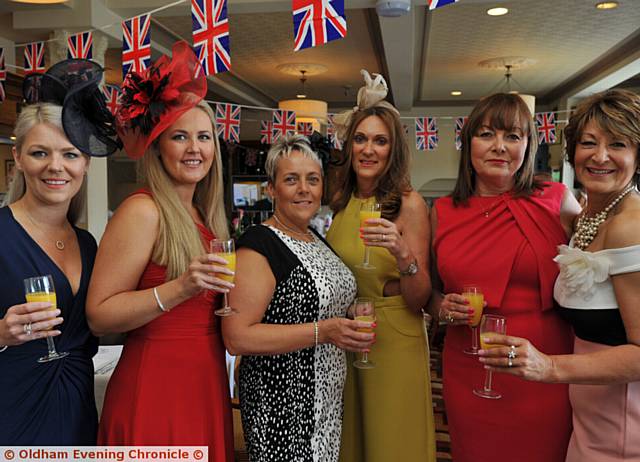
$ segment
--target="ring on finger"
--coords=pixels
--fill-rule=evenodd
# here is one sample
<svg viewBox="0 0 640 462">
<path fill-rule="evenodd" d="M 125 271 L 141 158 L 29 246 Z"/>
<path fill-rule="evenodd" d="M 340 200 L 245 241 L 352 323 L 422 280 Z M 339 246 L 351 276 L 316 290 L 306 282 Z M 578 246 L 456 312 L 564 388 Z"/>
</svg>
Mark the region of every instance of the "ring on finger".
<svg viewBox="0 0 640 462">
<path fill-rule="evenodd" d="M 508 357 L 510 361 L 517 358 L 517 354 L 516 349 L 514 345 L 511 345 L 508 353 L 507 356 Z"/>
<path fill-rule="evenodd" d="M 29 336 L 32 334 L 32 323 L 30 322 L 28 323 L 23 325 L 23 329 L 26 335 Z"/>
<path fill-rule="evenodd" d="M 454 318 L 452 314 L 453 313 L 449 313 L 446 318 L 449 323 L 452 324 L 454 322 Z"/>
<path fill-rule="evenodd" d="M 512 367 L 513 366 L 513 362 L 511 356 L 510 358 L 509 356 L 508 361 L 507 363 L 508 367 Z"/>
<path fill-rule="evenodd" d="M 381 239 L 382 241 L 386 241 L 386 236 L 385 234 L 381 234 L 382 238 Z"/>
</svg>

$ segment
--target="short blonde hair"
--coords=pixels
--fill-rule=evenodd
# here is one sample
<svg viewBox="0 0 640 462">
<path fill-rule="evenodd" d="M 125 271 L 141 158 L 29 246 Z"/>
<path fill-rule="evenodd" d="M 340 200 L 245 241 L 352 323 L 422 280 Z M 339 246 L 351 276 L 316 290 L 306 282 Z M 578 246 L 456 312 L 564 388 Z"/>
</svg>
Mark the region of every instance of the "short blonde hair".
<svg viewBox="0 0 640 462">
<path fill-rule="evenodd" d="M 323 171 L 322 163 L 316 152 L 312 149 L 308 140 L 305 136 L 298 134 L 293 134 L 278 138 L 272 145 L 268 152 L 265 164 L 265 168 L 268 180 L 272 184 L 274 184 L 277 172 L 277 167 L 280 159 L 289 157 L 293 151 L 298 151 L 305 157 L 309 158 L 319 164 L 322 175 Z"/>
<path fill-rule="evenodd" d="M 206 250 L 200 234 L 189 212 L 183 205 L 160 158 L 158 147 L 158 137 L 139 161 L 139 170 L 152 193 L 152 197 L 157 206 L 160 215 L 159 232 L 152 255 L 152 261 L 167 268 L 166 274 L 167 280 L 175 279 L 186 271 L 191 260 L 197 256 L 203 254 Z M 224 191 L 220 145 L 217 137 L 213 112 L 206 102 L 202 101 L 195 106 L 205 112 L 211 121 L 215 154 L 213 164 L 207 175 L 197 184 L 193 200 L 195 205 L 203 216 L 205 226 L 213 232 L 217 239 L 228 239 L 229 233 L 223 199 Z"/>
<path fill-rule="evenodd" d="M 21 151 L 27 135 L 36 125 L 43 123 L 47 123 L 56 127 L 63 131 L 62 120 L 62 107 L 51 103 L 37 103 L 23 108 L 18 117 L 14 130 L 14 134 L 16 138 L 15 147 L 17 153 Z M 87 180 L 85 175 L 80 189 L 71 200 L 67 216 L 70 223 L 76 225 L 80 219 L 86 207 Z M 23 197 L 26 192 L 26 183 L 23 172 L 16 169 L 4 204 L 11 204 Z"/>
</svg>

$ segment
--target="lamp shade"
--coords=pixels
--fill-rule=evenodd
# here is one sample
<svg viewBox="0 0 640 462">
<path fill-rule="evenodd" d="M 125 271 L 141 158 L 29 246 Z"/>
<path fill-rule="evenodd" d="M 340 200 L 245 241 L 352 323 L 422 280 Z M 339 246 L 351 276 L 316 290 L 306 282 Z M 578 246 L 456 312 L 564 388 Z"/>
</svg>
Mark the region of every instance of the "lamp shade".
<svg viewBox="0 0 640 462">
<path fill-rule="evenodd" d="M 519 93 L 518 95 L 520 96 L 528 107 L 532 115 L 535 117 L 535 103 L 536 99 L 534 95 L 524 94 Z"/>
<path fill-rule="evenodd" d="M 283 110 L 294 111 L 296 112 L 296 118 L 297 122 L 311 122 L 315 131 L 320 131 L 320 124 L 326 124 L 327 118 L 328 105 L 325 101 L 306 99 L 292 99 L 290 100 L 284 100 L 279 102 L 279 108 Z"/>
</svg>

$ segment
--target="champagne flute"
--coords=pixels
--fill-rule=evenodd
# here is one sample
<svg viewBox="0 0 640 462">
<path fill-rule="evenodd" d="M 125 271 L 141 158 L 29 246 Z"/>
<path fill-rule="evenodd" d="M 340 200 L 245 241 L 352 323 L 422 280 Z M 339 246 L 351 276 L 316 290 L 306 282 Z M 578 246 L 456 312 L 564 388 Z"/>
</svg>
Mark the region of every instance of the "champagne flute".
<svg viewBox="0 0 640 462">
<path fill-rule="evenodd" d="M 359 214 L 360 222 L 360 229 L 369 226 L 366 222 L 366 220 L 371 219 L 381 218 L 381 204 L 374 202 L 363 202 L 361 205 Z M 370 264 L 369 260 L 370 258 L 370 247 L 365 245 L 364 248 L 364 258 L 361 264 L 356 265 L 357 268 L 369 270 L 376 269 L 374 265 Z"/>
<path fill-rule="evenodd" d="M 506 334 L 506 318 L 502 316 L 484 314 L 480 324 L 480 343 L 482 349 L 488 349 L 502 346 L 500 345 L 486 343 L 483 339 L 483 334 L 490 333 Z M 477 396 L 489 399 L 499 399 L 503 396 L 492 389 L 492 370 L 486 370 L 485 377 L 485 381 L 483 387 L 478 389 L 474 389 L 473 392 Z"/>
<path fill-rule="evenodd" d="M 215 239 L 210 241 L 210 251 L 219 257 L 224 258 L 227 262 L 227 268 L 235 272 L 236 266 L 236 260 L 235 245 L 233 239 L 223 240 L 225 239 Z M 223 292 L 223 307 L 214 311 L 215 314 L 219 316 L 228 316 L 238 312 L 228 305 L 228 296 L 227 292 Z M 217 273 L 217 277 L 223 280 L 233 283 L 234 281 L 234 275 L 224 274 L 226 273 Z"/>
<path fill-rule="evenodd" d="M 57 299 L 52 276 L 46 275 L 24 279 L 25 295 L 27 302 L 51 302 L 51 307 L 46 310 L 57 310 Z M 38 359 L 39 364 L 63 358 L 68 355 L 68 352 L 57 352 L 54 341 L 52 337 L 47 337 L 48 354 Z"/>
<path fill-rule="evenodd" d="M 478 326 L 480 322 L 484 305 L 484 296 L 480 288 L 474 285 L 465 285 L 463 288 L 462 296 L 468 300 L 470 307 L 474 309 L 473 317 L 469 326 L 471 330 L 472 340 L 471 348 L 465 349 L 464 353 L 472 355 L 478 355 Z"/>
<path fill-rule="evenodd" d="M 354 304 L 354 320 L 359 321 L 374 323 L 376 319 L 374 305 L 374 301 L 370 298 L 360 297 L 355 299 Z M 353 365 L 357 368 L 362 369 L 370 369 L 375 367 L 375 363 L 368 359 L 368 353 L 365 351 L 361 353 L 361 359 L 354 361 Z M 367 333 L 372 333 L 373 329 L 371 326 L 366 328 L 359 328 L 357 331 Z"/>
</svg>

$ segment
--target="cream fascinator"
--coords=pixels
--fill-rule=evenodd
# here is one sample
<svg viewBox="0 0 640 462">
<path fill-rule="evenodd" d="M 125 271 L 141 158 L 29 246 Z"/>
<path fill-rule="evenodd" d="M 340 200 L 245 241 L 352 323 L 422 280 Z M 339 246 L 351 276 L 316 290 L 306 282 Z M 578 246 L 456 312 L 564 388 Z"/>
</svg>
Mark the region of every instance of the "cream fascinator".
<svg viewBox="0 0 640 462">
<path fill-rule="evenodd" d="M 357 112 L 375 106 L 387 108 L 400 115 L 395 107 L 385 100 L 388 93 L 388 86 L 383 76 L 374 72 L 373 77 L 364 69 L 360 71 L 365 81 L 365 85 L 359 89 L 357 97 L 357 104 L 352 110 L 348 110 L 334 116 L 334 125 L 338 138 L 343 141 L 346 135 L 347 130 L 351 123 L 352 117 Z"/>
</svg>

